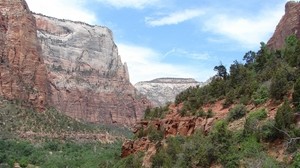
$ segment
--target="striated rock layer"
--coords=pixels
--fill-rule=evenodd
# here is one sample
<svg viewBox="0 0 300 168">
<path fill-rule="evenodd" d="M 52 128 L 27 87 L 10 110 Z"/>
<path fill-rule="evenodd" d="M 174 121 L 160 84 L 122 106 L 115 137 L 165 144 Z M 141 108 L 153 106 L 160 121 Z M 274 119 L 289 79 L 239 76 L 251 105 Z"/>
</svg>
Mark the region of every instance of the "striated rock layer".
<svg viewBox="0 0 300 168">
<path fill-rule="evenodd" d="M 15 99 L 23 100 L 29 103 L 29 105 L 34 107 L 41 111 L 44 110 L 47 100 L 47 74 L 45 65 L 41 56 L 41 49 L 37 39 L 36 24 L 35 19 L 31 13 L 25 1 L 23 0 L 1 0 L 0 3 L 0 73 L 0 95 L 10 100 Z"/>
<path fill-rule="evenodd" d="M 108 28 L 99 26 L 92 26 L 84 23 L 58 19 L 35 14 L 38 30 L 38 37 L 42 47 L 42 55 L 47 66 L 51 92 L 50 101 L 52 105 L 69 116 L 84 121 L 96 123 L 119 123 L 125 125 L 132 125 L 138 120 L 142 118 L 145 108 L 150 105 L 149 101 L 144 97 L 138 94 L 137 90 L 131 85 L 126 64 L 122 64 L 117 48 L 113 40 L 112 32 Z"/>
<path fill-rule="evenodd" d="M 267 46 L 271 48 L 272 49 L 280 49 L 284 46 L 286 37 L 287 37 L 290 35 L 295 34 L 299 39 L 300 37 L 300 4 L 299 2 L 295 2 L 292 1 L 288 2 L 287 2 L 285 6 L 285 13 L 278 24 L 274 33 L 270 40 L 268 41 Z"/>
<path fill-rule="evenodd" d="M 189 78 L 160 78 L 149 81 L 139 82 L 135 85 L 135 86 L 139 92 L 147 96 L 147 98 L 151 101 L 154 106 L 162 106 L 168 102 L 173 102 L 175 99 L 176 95 L 190 87 L 201 86 L 205 85 L 203 84 L 205 83 L 200 83 L 193 79 Z"/>
</svg>

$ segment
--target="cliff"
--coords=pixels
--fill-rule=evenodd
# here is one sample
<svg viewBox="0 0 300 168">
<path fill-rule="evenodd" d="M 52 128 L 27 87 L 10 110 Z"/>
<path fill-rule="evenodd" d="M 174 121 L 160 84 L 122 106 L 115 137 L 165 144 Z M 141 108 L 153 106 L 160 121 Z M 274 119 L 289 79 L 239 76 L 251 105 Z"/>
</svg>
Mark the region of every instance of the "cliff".
<svg viewBox="0 0 300 168">
<path fill-rule="evenodd" d="M 0 52 L 1 50 L 0 59 L 0 95 L 10 100 L 16 99 L 26 101 L 30 107 L 31 105 L 40 111 L 44 111 L 47 100 L 47 74 L 45 65 L 41 56 L 41 48 L 38 42 L 37 37 L 36 24 L 35 19 L 32 15 L 25 1 L 23 0 L 0 0 Z"/>
<path fill-rule="evenodd" d="M 35 14 L 38 31 L 38 38 L 42 48 L 42 55 L 47 66 L 51 93 L 49 103 L 69 116 L 84 121 L 96 123 L 117 123 L 125 125 L 132 125 L 138 120 L 142 118 L 145 108 L 150 105 L 147 99 L 138 93 L 136 89 L 131 85 L 126 64 L 122 64 L 117 47 L 114 42 L 112 32 L 108 28 L 100 26 L 93 26 L 80 22 L 75 22 L 67 20 L 62 20 L 41 15 Z"/>
<path fill-rule="evenodd" d="M 203 83 L 200 83 L 190 78 L 159 78 L 150 81 L 138 82 L 135 86 L 139 92 L 147 96 L 147 98 L 151 101 L 154 106 L 162 106 L 168 102 L 172 102 L 174 101 L 177 94 L 190 87 L 194 87 L 198 85 L 202 87 Z"/>
<path fill-rule="evenodd" d="M 272 49 L 281 49 L 285 43 L 285 39 L 290 35 L 295 34 L 299 39 L 300 37 L 300 4 L 299 2 L 295 2 L 289 1 L 291 2 L 287 2 L 285 6 L 285 13 L 284 15 L 277 26 L 275 31 L 273 35 L 268 42 L 267 45 L 269 47 Z"/>
</svg>

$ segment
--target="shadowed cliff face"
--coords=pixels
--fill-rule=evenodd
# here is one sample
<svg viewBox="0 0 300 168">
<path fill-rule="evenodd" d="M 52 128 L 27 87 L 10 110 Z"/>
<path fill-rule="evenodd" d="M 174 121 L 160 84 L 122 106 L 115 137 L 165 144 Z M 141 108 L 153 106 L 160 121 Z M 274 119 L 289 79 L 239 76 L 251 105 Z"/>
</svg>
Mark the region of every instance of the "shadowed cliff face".
<svg viewBox="0 0 300 168">
<path fill-rule="evenodd" d="M 117 48 L 113 40 L 112 33 L 108 28 L 104 27 L 88 25 L 84 23 L 61 20 L 40 15 L 35 15 L 38 29 L 38 37 L 42 47 L 42 54 L 49 73 L 49 78 L 51 85 L 51 94 L 50 98 L 51 104 L 63 112 L 72 117 L 89 122 L 100 123 L 117 123 L 125 125 L 132 125 L 138 120 L 142 118 L 145 108 L 150 105 L 149 101 L 144 97 L 138 94 L 135 88 L 131 85 L 126 64 L 122 64 Z"/>
<path fill-rule="evenodd" d="M 285 14 L 281 19 L 278 25 L 277 26 L 275 31 L 273 35 L 269 41 L 268 40 L 267 46 L 271 48 L 272 49 L 280 49 L 284 46 L 286 37 L 287 37 L 290 35 L 295 34 L 299 39 L 300 37 L 300 3 L 298 2 L 287 2 L 286 6 L 285 7 Z"/>
<path fill-rule="evenodd" d="M 47 75 L 46 68 L 41 57 L 41 53 L 40 46 L 37 39 L 36 26 L 35 20 L 24 0 L 1 0 L 0 3 L 0 72 L 0 95 L 8 99 L 16 99 L 23 100 L 29 103 L 29 105 L 34 107 L 41 111 L 44 110 L 47 100 L 46 96 L 47 92 Z"/>
</svg>

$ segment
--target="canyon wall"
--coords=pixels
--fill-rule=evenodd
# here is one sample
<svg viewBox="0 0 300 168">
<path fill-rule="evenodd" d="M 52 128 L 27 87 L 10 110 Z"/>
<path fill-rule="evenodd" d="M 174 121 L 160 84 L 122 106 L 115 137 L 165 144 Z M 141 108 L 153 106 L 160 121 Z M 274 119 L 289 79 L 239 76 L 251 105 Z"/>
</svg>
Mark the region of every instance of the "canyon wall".
<svg viewBox="0 0 300 168">
<path fill-rule="evenodd" d="M 37 37 L 36 22 L 27 5 L 24 0 L 1 0 L 0 3 L 0 73 L 0 95 L 5 98 L 11 100 L 21 100 L 26 102 L 28 106 L 33 107 L 40 111 L 44 111 L 47 101 L 47 76 L 46 67 L 41 56 L 41 48 L 38 42 Z"/>
<path fill-rule="evenodd" d="M 295 2 L 292 1 L 288 2 L 287 2 L 285 6 L 285 13 L 284 15 L 277 26 L 275 31 L 273 35 L 270 39 L 267 44 L 268 47 L 274 50 L 275 49 L 280 49 L 284 46 L 286 37 L 287 37 L 290 35 L 295 34 L 299 39 L 300 37 L 300 4 L 299 2 Z"/>
<path fill-rule="evenodd" d="M 94 123 L 117 123 L 125 125 L 132 125 L 138 120 L 142 118 L 145 108 L 150 105 L 149 101 L 143 96 L 131 85 L 126 64 L 122 63 L 117 47 L 113 40 L 113 36 L 111 30 L 105 27 L 89 25 L 85 23 L 58 19 L 36 14 L 35 15 L 38 31 L 38 38 L 42 48 L 42 55 L 47 66 L 50 85 L 50 104 L 66 114 L 76 119 Z"/>
</svg>

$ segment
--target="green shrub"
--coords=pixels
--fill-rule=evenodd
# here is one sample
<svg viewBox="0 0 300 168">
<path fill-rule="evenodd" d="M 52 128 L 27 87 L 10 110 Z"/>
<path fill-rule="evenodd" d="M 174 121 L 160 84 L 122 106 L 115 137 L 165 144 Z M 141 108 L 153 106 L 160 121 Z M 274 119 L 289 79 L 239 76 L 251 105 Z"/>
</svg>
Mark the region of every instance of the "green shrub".
<svg viewBox="0 0 300 168">
<path fill-rule="evenodd" d="M 253 135 L 259 138 L 261 130 L 261 126 L 259 121 L 264 119 L 267 118 L 267 113 L 265 109 L 261 109 L 253 112 L 250 112 L 248 116 L 244 125 L 244 135 Z"/>
<path fill-rule="evenodd" d="M 268 99 L 269 95 L 269 91 L 267 86 L 263 85 L 262 84 L 260 88 L 259 86 L 259 89 L 255 92 L 254 93 L 252 97 L 253 102 L 255 105 L 259 105 L 265 103 Z"/>
<path fill-rule="evenodd" d="M 156 127 L 152 125 L 148 128 L 147 129 L 147 133 L 149 134 L 147 134 L 150 140 L 150 141 L 154 142 L 161 141 L 163 139 L 164 135 L 164 128 L 160 128 L 156 129 Z"/>
<path fill-rule="evenodd" d="M 292 167 L 296 168 L 300 167 L 300 153 L 298 152 L 297 152 L 294 157 L 293 159 L 292 166 Z"/>
<path fill-rule="evenodd" d="M 272 79 L 271 85 L 270 88 L 270 92 L 271 98 L 275 99 L 276 100 L 282 100 L 287 93 L 289 88 L 289 83 L 288 83 L 286 71 L 282 69 L 279 69 L 276 73 L 275 71 L 275 75 Z"/>
<path fill-rule="evenodd" d="M 235 95 L 233 90 L 229 91 L 226 95 L 225 100 L 223 104 L 223 107 L 226 108 L 233 104 L 235 99 Z"/>
<path fill-rule="evenodd" d="M 234 108 L 230 109 L 229 113 L 227 117 L 228 122 L 229 121 L 233 121 L 241 118 L 245 116 L 247 112 L 246 106 L 244 105 L 238 104 L 240 105 L 236 105 Z"/>
<path fill-rule="evenodd" d="M 299 112 L 300 108 L 300 78 L 298 78 L 294 85 L 294 91 L 292 96 L 292 100 L 294 105 L 297 111 L 298 110 Z"/>
<path fill-rule="evenodd" d="M 280 133 L 278 131 L 275 127 L 275 121 L 273 120 L 267 120 L 266 123 L 265 121 L 261 127 L 261 130 L 260 135 L 261 139 L 265 140 L 263 141 L 271 142 L 275 140 L 280 137 Z"/>
<path fill-rule="evenodd" d="M 211 118 L 215 115 L 214 114 L 211 108 L 209 108 L 207 112 L 207 116 L 205 117 L 209 118 Z"/>
<path fill-rule="evenodd" d="M 250 112 L 248 117 L 250 118 L 254 118 L 259 120 L 263 120 L 263 119 L 267 118 L 267 113 L 265 109 L 259 109 L 259 110 L 252 112 Z"/>
<path fill-rule="evenodd" d="M 275 118 L 275 126 L 279 129 L 286 129 L 290 128 L 290 127 L 293 122 L 294 117 L 293 115 L 293 111 L 289 104 L 287 100 L 286 100 L 281 107 L 279 107 L 276 113 Z"/>
</svg>

